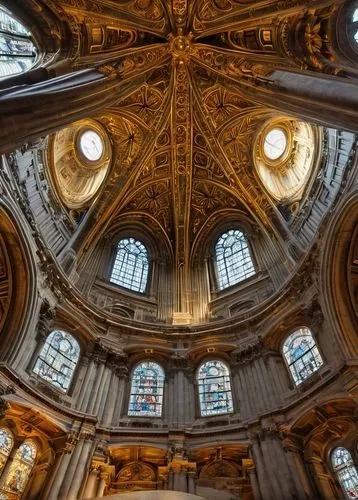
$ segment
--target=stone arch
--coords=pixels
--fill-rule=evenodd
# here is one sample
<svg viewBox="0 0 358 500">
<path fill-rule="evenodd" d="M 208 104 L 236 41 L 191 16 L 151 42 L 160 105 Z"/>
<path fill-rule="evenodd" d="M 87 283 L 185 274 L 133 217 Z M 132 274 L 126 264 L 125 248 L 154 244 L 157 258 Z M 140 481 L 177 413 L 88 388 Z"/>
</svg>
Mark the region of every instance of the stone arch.
<svg viewBox="0 0 358 500">
<path fill-rule="evenodd" d="M 322 305 L 326 316 L 331 320 L 336 336 L 336 340 L 340 350 L 348 357 L 358 356 L 358 347 L 356 339 L 357 331 L 358 308 L 357 283 L 358 255 L 358 194 L 357 190 L 341 204 L 337 206 L 336 213 L 340 215 L 334 219 L 327 233 L 326 239 L 322 246 L 324 249 L 321 261 L 321 279 L 323 295 Z"/>
<path fill-rule="evenodd" d="M 26 334 L 26 322 L 31 322 L 34 303 L 36 298 L 35 289 L 35 273 L 33 261 L 30 259 L 26 241 L 19 226 L 19 222 L 13 220 L 8 214 L 4 206 L 0 206 L 0 324 L 0 334 L 2 338 L 0 355 L 2 359 L 8 361 L 16 356 L 21 345 L 20 339 Z"/>
</svg>

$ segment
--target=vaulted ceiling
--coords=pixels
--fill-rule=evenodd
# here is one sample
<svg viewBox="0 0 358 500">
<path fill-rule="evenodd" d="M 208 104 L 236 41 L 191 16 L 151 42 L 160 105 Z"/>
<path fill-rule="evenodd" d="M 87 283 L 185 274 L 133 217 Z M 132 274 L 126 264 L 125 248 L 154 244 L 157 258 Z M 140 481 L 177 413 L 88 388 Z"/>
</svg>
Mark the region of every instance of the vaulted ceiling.
<svg viewBox="0 0 358 500">
<path fill-rule="evenodd" d="M 309 30 L 301 33 L 303 19 L 310 29 L 318 24 L 320 28 L 313 31 L 317 45 L 323 38 L 324 27 L 313 8 L 309 13 L 300 7 L 300 2 L 257 2 L 230 0 L 167 1 L 163 0 L 88 1 L 52 0 L 47 4 L 70 24 L 73 36 L 72 51 L 76 54 L 74 66 L 78 69 L 96 67 L 108 76 L 131 75 L 129 87 L 114 104 L 104 109 L 96 118 L 105 126 L 114 144 L 113 166 L 86 224 L 78 231 L 82 250 L 87 248 L 126 214 L 146 216 L 155 231 L 164 233 L 172 249 L 176 266 L 186 266 L 196 238 L 205 224 L 211 224 L 224 214 L 243 214 L 270 236 L 284 253 L 287 230 L 277 207 L 277 203 L 263 186 L 253 165 L 253 142 L 264 123 L 273 118 L 285 116 L 284 105 L 272 101 L 270 107 L 264 106 L 262 96 L 271 94 L 269 86 L 260 81 L 274 69 L 286 69 L 309 64 L 307 54 L 291 52 L 298 36 L 309 37 Z M 332 7 L 323 7 L 323 19 L 331 13 Z"/>
</svg>

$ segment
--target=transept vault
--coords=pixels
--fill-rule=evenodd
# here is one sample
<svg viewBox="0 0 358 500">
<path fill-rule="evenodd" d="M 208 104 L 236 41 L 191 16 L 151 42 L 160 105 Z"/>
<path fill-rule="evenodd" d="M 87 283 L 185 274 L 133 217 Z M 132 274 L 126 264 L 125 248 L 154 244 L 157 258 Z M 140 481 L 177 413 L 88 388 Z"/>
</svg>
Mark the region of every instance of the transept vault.
<svg viewBox="0 0 358 500">
<path fill-rule="evenodd" d="M 358 4 L 356 0 L 0 0 L 0 496 L 0 500 L 66 500 L 103 498 L 201 498 L 207 500 L 325 500 L 358 498 L 357 362 L 358 300 L 358 183 L 357 164 L 358 100 Z"/>
</svg>

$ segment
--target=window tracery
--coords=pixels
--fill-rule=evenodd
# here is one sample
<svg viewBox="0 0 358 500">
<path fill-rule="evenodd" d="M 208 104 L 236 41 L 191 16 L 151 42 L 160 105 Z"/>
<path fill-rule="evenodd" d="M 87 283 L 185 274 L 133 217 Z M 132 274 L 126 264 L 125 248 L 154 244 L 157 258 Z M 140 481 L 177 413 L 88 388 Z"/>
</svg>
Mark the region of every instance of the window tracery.
<svg viewBox="0 0 358 500">
<path fill-rule="evenodd" d="M 240 231 L 236 229 L 231 229 L 221 235 L 216 244 L 215 249 L 218 286 L 219 290 L 222 290 L 238 283 L 252 276 L 256 273 L 247 240 L 244 234 Z"/>
<path fill-rule="evenodd" d="M 311 376 L 315 372 L 318 370 L 323 363 L 323 361 L 319 352 L 312 334 L 308 328 L 303 327 L 293 333 L 285 340 L 283 348 L 283 353 L 296 386 L 298 385 Z"/>
<path fill-rule="evenodd" d="M 25 441 L 18 449 L 15 455 L 12 463 L 9 469 L 4 485 L 4 490 L 7 491 L 21 494 L 24 490 L 32 470 L 37 454 L 37 447 L 30 441 Z"/>
<path fill-rule="evenodd" d="M 339 482 L 344 492 L 346 497 L 350 499 L 354 498 L 358 498 L 358 474 L 350 453 L 346 448 L 342 447 L 338 447 L 333 450 L 331 457 L 332 465 L 335 472 L 337 476 Z"/>
<path fill-rule="evenodd" d="M 149 266 L 148 252 L 144 244 L 131 237 L 122 239 L 119 241 L 110 279 L 111 282 L 136 292 L 144 293 L 147 285 Z"/>
<path fill-rule="evenodd" d="M 49 383 L 65 392 L 68 390 L 70 383 L 80 355 L 80 348 L 76 339 L 66 332 L 59 330 L 54 330 L 47 338 L 45 343 L 40 352 L 33 370 L 38 375 Z"/>
<path fill-rule="evenodd" d="M 230 413 L 233 412 L 233 405 L 229 370 L 225 364 L 217 360 L 204 362 L 199 368 L 197 380 L 199 393 L 200 411 L 201 416 L 207 416 Z"/>
<path fill-rule="evenodd" d="M 133 416 L 161 417 L 162 413 L 163 400 L 164 382 L 165 377 L 164 372 L 160 365 L 154 362 L 148 361 L 139 364 L 135 369 L 132 376 L 131 388 L 128 415 Z"/>
<path fill-rule="evenodd" d="M 23 72 L 31 68 L 34 62 L 36 55 L 36 49 L 30 38 L 30 34 L 21 23 L 14 19 L 9 11 L 0 5 L 0 80 L 8 76 Z"/>
</svg>

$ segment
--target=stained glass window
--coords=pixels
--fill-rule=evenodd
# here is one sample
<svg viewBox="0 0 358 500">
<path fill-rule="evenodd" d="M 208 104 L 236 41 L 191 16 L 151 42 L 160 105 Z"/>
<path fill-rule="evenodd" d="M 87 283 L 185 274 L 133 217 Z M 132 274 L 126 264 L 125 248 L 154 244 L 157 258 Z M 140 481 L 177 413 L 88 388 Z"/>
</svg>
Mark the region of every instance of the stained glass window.
<svg viewBox="0 0 358 500">
<path fill-rule="evenodd" d="M 337 475 L 338 480 L 347 498 L 352 499 L 358 499 L 358 475 L 357 470 L 353 462 L 351 455 L 348 450 L 342 447 L 338 447 L 333 450 L 331 458 L 333 467 Z"/>
<path fill-rule="evenodd" d="M 222 290 L 235 284 L 255 274 L 255 269 L 252 260 L 249 247 L 245 236 L 240 230 L 231 230 L 221 235 L 216 244 L 215 250 L 216 256 L 216 264 L 219 290 Z"/>
<path fill-rule="evenodd" d="M 1 428 L 0 431 L 0 475 L 7 461 L 9 455 L 13 446 L 13 439 L 11 434 L 7 429 Z"/>
<path fill-rule="evenodd" d="M 36 456 L 37 450 L 35 445 L 30 441 L 26 441 L 18 448 L 4 483 L 3 489 L 15 493 L 22 493 L 24 490 L 32 469 Z"/>
<path fill-rule="evenodd" d="M 128 416 L 134 416 L 161 417 L 162 413 L 164 382 L 165 375 L 161 367 L 152 361 L 142 362 L 142 363 L 136 367 L 133 373 L 132 380 L 129 407 Z"/>
<path fill-rule="evenodd" d="M 80 348 L 78 342 L 69 334 L 63 331 L 58 330 L 54 330 L 47 338 L 45 343 L 38 357 L 33 371 L 46 381 L 66 392 L 68 389 L 77 363 L 80 355 Z"/>
<path fill-rule="evenodd" d="M 213 361 L 208 361 L 201 365 L 198 374 L 198 383 L 200 407 L 201 416 L 207 416 L 233 412 L 233 406 L 229 371 L 225 364 L 220 361 L 215 360 Z"/>
<path fill-rule="evenodd" d="M 314 372 L 318 370 L 323 363 L 323 361 L 314 340 L 313 336 L 308 328 L 303 327 L 290 335 L 286 340 L 283 347 L 283 353 L 286 359 L 290 371 L 296 385 L 298 385 L 311 376 Z"/>
<path fill-rule="evenodd" d="M 35 47 L 30 38 L 30 34 L 18 21 L 14 19 L 9 11 L 0 5 L 0 79 L 8 76 L 26 71 L 33 65 L 36 56 Z"/>
<path fill-rule="evenodd" d="M 133 238 L 127 238 L 119 241 L 117 248 L 117 252 L 110 279 L 111 282 L 134 291 L 144 293 L 147 283 L 149 266 L 148 257 L 148 252 L 143 244 Z"/>
</svg>

